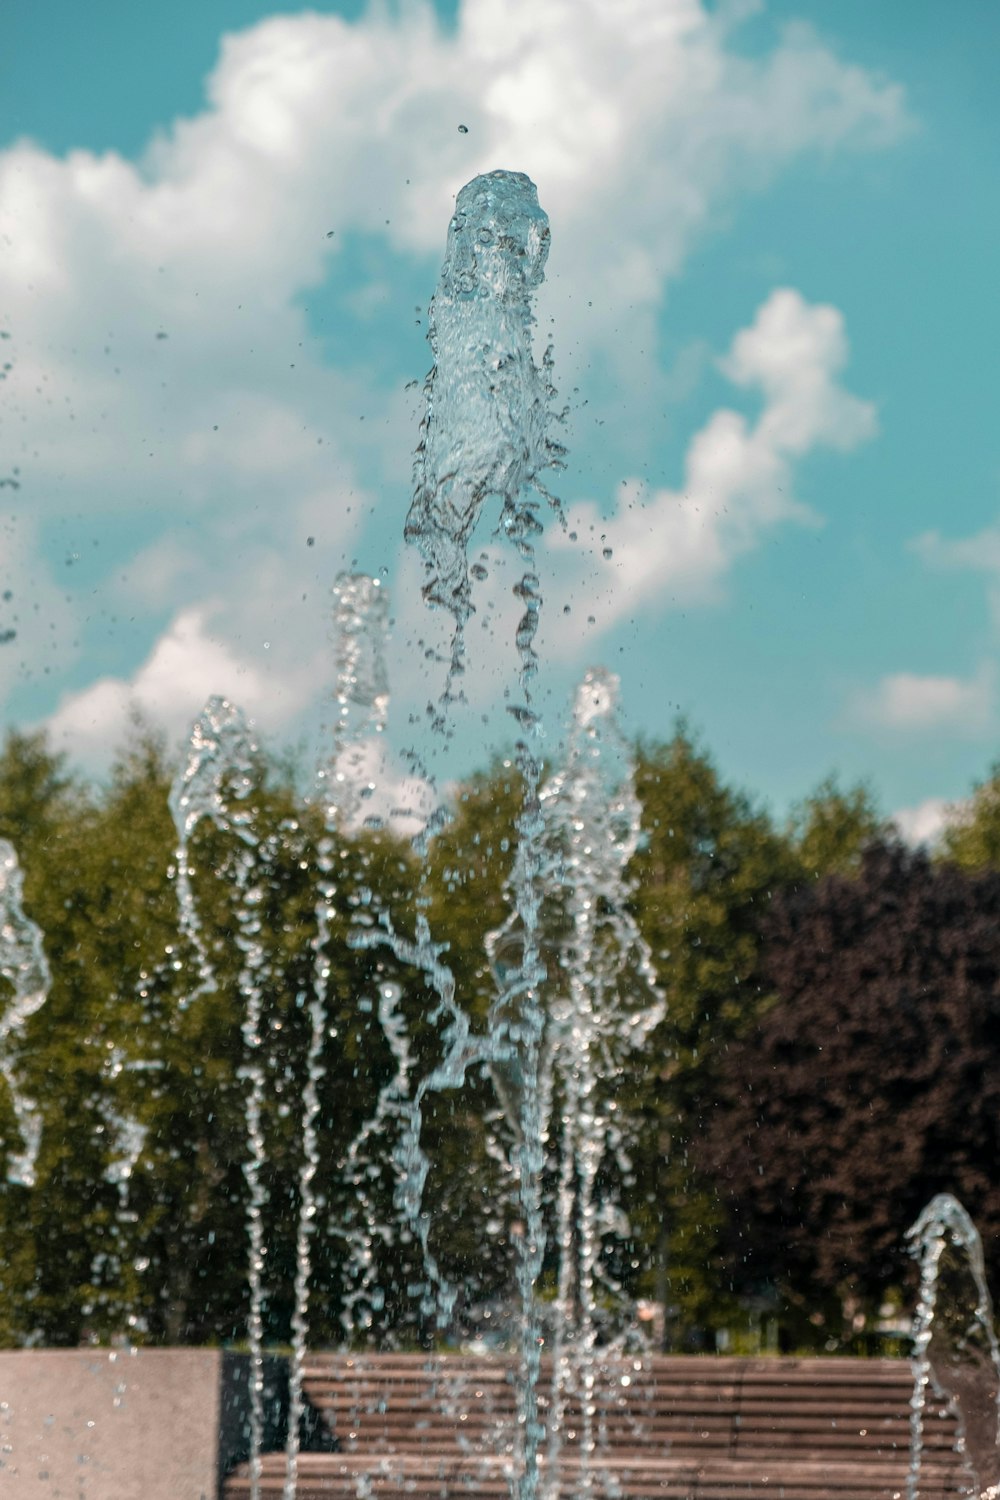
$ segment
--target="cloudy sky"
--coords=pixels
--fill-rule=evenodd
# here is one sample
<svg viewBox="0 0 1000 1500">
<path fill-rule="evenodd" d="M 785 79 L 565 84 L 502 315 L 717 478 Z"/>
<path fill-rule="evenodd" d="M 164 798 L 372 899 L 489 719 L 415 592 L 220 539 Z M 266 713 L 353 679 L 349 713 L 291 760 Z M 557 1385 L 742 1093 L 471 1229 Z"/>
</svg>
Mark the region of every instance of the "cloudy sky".
<svg viewBox="0 0 1000 1500">
<path fill-rule="evenodd" d="M 993 1 L 869 0 L 488 0 L 295 6 L 244 0 L 160 0 L 147 6 L 6 0 L 0 21 L 0 638 L 0 693 L 6 725 L 47 725 L 82 765 L 98 770 L 126 729 L 131 703 L 178 738 L 213 690 L 240 701 L 269 742 L 316 749 L 330 687 L 329 588 L 344 567 L 380 574 L 393 600 L 391 741 L 425 749 L 425 705 L 442 683 L 424 655 L 439 636 L 419 599 L 420 567 L 401 539 L 427 350 L 426 319 L 454 194 L 474 174 L 500 166 L 530 173 L 552 226 L 552 250 L 537 313 L 540 345 L 551 338 L 571 460 L 556 482 L 577 540 L 551 526 L 540 548 L 544 661 L 539 692 L 553 754 L 574 682 L 591 663 L 619 672 L 627 727 L 656 738 L 684 712 L 728 774 L 783 809 L 831 771 L 872 780 L 888 812 L 961 797 L 996 758 L 1000 735 L 1000 429 L 996 414 L 999 123 L 994 74 L 1000 15 Z M 489 569 L 470 639 L 469 703 L 441 769 L 481 766 L 512 737 L 503 702 L 514 689 L 511 582 L 492 513 L 475 541 Z"/>
</svg>

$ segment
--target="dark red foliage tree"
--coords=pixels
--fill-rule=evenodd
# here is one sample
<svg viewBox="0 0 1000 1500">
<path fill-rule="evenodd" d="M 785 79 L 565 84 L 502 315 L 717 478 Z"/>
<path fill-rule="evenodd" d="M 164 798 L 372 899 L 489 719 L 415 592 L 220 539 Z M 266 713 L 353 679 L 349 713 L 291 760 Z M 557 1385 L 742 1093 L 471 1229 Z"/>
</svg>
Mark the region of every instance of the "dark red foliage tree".
<svg viewBox="0 0 1000 1500">
<path fill-rule="evenodd" d="M 768 916 L 761 958 L 764 981 L 777 996 L 751 1033 L 730 1045 L 722 1067 L 720 1098 L 697 1146 L 701 1165 L 714 1176 L 728 1218 L 730 1262 L 736 1287 L 748 1293 L 770 1286 L 814 1315 L 845 1306 L 872 1310 L 890 1288 L 909 1280 L 903 1234 L 933 1193 L 950 1190 L 967 1206 L 982 1234 L 994 1286 L 1000 1288 L 1000 873 L 971 874 L 893 844 L 877 843 L 866 851 L 856 878 L 836 876 L 776 897 Z"/>
</svg>

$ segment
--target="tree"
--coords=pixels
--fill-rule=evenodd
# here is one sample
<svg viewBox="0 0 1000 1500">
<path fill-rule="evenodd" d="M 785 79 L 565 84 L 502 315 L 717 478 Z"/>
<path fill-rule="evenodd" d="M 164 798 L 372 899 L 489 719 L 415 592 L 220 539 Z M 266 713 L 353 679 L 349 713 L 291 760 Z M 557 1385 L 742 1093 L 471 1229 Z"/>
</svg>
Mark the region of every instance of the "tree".
<svg viewBox="0 0 1000 1500">
<path fill-rule="evenodd" d="M 170 874 L 177 840 L 167 803 L 172 774 L 159 745 L 141 735 L 123 755 L 103 790 L 84 793 L 40 741 L 13 736 L 0 760 L 0 828 L 19 840 L 27 913 L 41 928 L 53 979 L 47 1001 L 11 1041 L 44 1121 L 35 1188 L 0 1181 L 0 1339 L 64 1344 L 125 1331 L 154 1343 L 242 1338 L 246 1319 L 246 1214 L 243 1014 L 233 877 L 234 842 L 212 827 L 197 830 L 194 841 L 195 891 L 216 982 L 196 994 L 197 967 L 179 929 L 176 891 Z M 267 1337 L 288 1338 L 301 1152 L 301 1101 L 308 1026 L 304 1001 L 315 979 L 317 819 L 286 782 L 262 761 L 247 807 L 256 843 L 253 876 L 264 963 L 261 971 L 266 1153 Z M 376 1018 L 378 986 L 398 976 L 391 955 L 362 952 L 348 942 L 348 931 L 373 885 L 404 921 L 412 920 L 414 874 L 405 853 L 388 837 L 365 833 L 338 841 L 337 910 L 325 952 L 329 1028 L 322 1058 L 319 1211 L 324 1222 L 343 1223 L 353 1188 L 342 1176 L 345 1153 L 395 1064 Z M 337 1338 L 344 1290 L 343 1244 L 321 1233 L 313 1286 L 316 1337 Z M 404 1298 L 412 1256 L 396 1247 L 386 1276 L 388 1320 Z M 9 1155 L 16 1145 L 16 1124 L 6 1095 L 0 1090 L 0 1139 Z M 411 980 L 412 1010 L 423 1003 Z"/>
<path fill-rule="evenodd" d="M 673 1327 L 667 1338 L 682 1343 L 729 1316 L 725 1294 L 720 1295 L 719 1220 L 710 1183 L 698 1170 L 690 1149 L 716 1102 L 718 1065 L 728 1046 L 754 1025 L 763 999 L 758 977 L 759 928 L 775 888 L 797 875 L 797 862 L 766 816 L 746 795 L 725 785 L 708 755 L 682 723 L 669 744 L 639 748 L 636 776 L 645 842 L 633 862 L 635 913 L 649 946 L 666 1001 L 666 1016 L 621 1094 L 623 1107 L 637 1120 L 634 1156 L 635 1179 L 628 1207 L 647 1269 L 637 1289 L 670 1304 Z"/>
<path fill-rule="evenodd" d="M 946 824 L 942 837 L 940 854 L 942 858 L 969 870 L 1000 869 L 1000 765 L 995 765 L 985 780 L 976 784 L 969 802 L 952 810 L 954 815 Z"/>
<path fill-rule="evenodd" d="M 1000 1077 L 996 1065 L 1000 1026 L 1000 875 L 970 875 L 891 842 L 868 847 L 856 879 L 834 876 L 776 897 L 767 922 L 761 977 L 777 997 L 742 1037 L 733 1039 L 721 1058 L 720 1093 L 707 1133 L 695 1148 L 702 1171 L 712 1176 L 727 1216 L 729 1274 L 744 1294 L 776 1287 L 792 1305 L 815 1317 L 823 1338 L 841 1336 L 840 1309 L 868 1314 L 908 1276 L 902 1236 L 932 1194 L 950 1190 L 968 1207 L 983 1233 L 994 1276 L 1000 1271 L 1000 1197 L 995 1168 L 1000 1142 Z"/>
<path fill-rule="evenodd" d="M 830 776 L 821 783 L 814 793 L 795 806 L 789 818 L 786 833 L 795 856 L 801 867 L 803 878 L 817 880 L 829 874 L 853 875 L 859 870 L 864 851 L 869 845 L 889 834 L 889 824 L 879 813 L 871 790 L 864 782 L 843 790 L 835 776 Z"/>
</svg>

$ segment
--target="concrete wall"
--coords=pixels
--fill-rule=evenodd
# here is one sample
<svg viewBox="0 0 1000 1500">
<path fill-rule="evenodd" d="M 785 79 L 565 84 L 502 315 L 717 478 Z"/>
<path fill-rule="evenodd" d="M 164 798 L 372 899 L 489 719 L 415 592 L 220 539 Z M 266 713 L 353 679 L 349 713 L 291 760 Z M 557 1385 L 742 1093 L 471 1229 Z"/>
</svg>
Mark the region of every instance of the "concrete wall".
<svg viewBox="0 0 1000 1500">
<path fill-rule="evenodd" d="M 88 1350 L 0 1352 L 0 1496 L 8 1500 L 217 1500 L 221 1475 L 248 1452 L 249 1357 L 216 1350 Z M 287 1370 L 284 1360 L 267 1360 L 266 1447 L 283 1447 L 287 1404 Z"/>
</svg>

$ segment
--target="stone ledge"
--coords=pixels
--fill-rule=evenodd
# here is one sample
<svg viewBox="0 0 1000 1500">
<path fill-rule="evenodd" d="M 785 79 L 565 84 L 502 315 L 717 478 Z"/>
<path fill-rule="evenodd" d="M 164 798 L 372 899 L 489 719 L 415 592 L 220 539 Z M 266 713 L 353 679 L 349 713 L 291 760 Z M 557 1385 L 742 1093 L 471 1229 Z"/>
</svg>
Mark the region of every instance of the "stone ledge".
<svg viewBox="0 0 1000 1500">
<path fill-rule="evenodd" d="M 249 1356 L 220 1349 L 122 1349 L 0 1351 L 0 1492 L 11 1500 L 217 1500 L 226 1471 L 249 1452 Z M 283 1447 L 288 1404 L 287 1360 L 277 1357 L 266 1358 L 265 1447 Z"/>
</svg>

